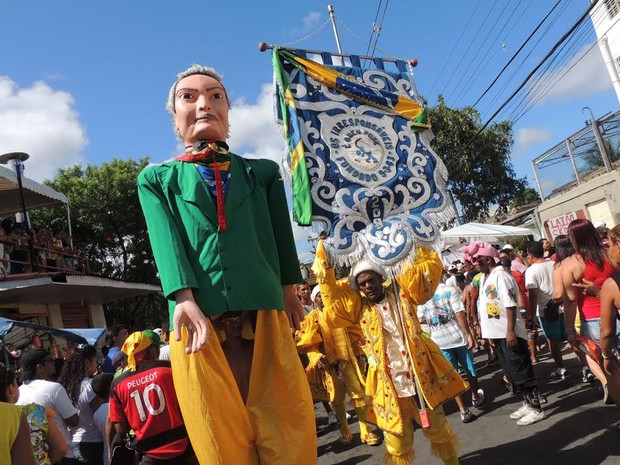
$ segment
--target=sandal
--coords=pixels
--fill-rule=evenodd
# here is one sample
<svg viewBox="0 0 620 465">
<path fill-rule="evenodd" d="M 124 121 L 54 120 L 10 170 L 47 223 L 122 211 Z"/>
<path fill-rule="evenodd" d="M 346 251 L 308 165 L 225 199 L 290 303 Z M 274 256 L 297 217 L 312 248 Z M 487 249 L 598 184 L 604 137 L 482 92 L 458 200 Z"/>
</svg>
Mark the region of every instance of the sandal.
<svg viewBox="0 0 620 465">
<path fill-rule="evenodd" d="M 353 436 L 350 432 L 348 435 L 341 435 L 339 439 L 338 440 L 339 443 L 344 446 L 351 444 L 353 440 Z"/>
<path fill-rule="evenodd" d="M 364 443 L 368 444 L 370 446 L 375 446 L 379 444 L 379 437 L 375 434 L 373 432 L 369 432 L 365 437 L 361 437 L 361 442 Z"/>
</svg>

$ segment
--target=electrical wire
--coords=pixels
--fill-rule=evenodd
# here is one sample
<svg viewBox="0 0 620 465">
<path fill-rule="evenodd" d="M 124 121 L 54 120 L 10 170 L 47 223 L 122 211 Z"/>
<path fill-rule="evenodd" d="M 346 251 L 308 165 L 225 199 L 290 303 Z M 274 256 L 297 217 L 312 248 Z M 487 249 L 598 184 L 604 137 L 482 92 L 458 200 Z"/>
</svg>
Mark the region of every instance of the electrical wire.
<svg viewBox="0 0 620 465">
<path fill-rule="evenodd" d="M 594 0 L 588 8 L 562 37 L 561 37 L 547 54 L 528 75 L 517 88 L 502 104 L 494 113 L 481 127 L 476 133 L 459 151 L 460 152 L 469 146 L 489 125 L 493 120 L 515 97 L 525 86 L 535 74 L 543 65 L 557 50 L 577 28 L 585 19 L 593 8 L 597 5 L 599 0 Z"/>
<path fill-rule="evenodd" d="M 450 63 L 453 56 L 457 48 L 455 45 L 452 49 L 440 72 L 438 77 L 434 81 L 433 85 L 428 95 L 432 95 L 434 89 L 437 84 L 443 76 L 444 72 L 447 67 L 448 63 Z M 459 37 L 457 40 L 457 44 L 462 43 L 462 39 L 465 32 L 469 27 L 470 24 L 482 2 L 482 0 L 478 0 L 478 2 L 474 10 L 470 16 L 464 28 L 459 35 Z"/>
<path fill-rule="evenodd" d="M 504 72 L 517 57 L 523 49 L 529 42 L 532 38 L 538 31 L 553 12 L 557 7 L 560 4 L 561 0 L 558 0 L 547 14 L 539 23 L 527 38 L 502 69 L 499 73 L 472 106 L 475 108 L 482 98 L 486 95 L 499 79 L 503 74 Z"/>
</svg>

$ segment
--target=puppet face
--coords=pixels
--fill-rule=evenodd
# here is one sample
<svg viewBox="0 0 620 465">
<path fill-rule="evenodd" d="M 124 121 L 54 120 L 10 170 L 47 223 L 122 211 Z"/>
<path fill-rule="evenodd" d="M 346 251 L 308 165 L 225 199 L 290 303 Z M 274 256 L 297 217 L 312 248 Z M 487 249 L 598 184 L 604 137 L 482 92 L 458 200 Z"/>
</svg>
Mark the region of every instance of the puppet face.
<svg viewBox="0 0 620 465">
<path fill-rule="evenodd" d="M 229 125 L 228 117 L 229 107 L 225 90 L 220 82 L 211 76 L 196 74 L 184 78 L 178 83 L 175 94 L 175 123 L 181 137 L 187 146 L 192 145 L 201 140 L 211 141 L 225 141 L 228 135 Z"/>
</svg>

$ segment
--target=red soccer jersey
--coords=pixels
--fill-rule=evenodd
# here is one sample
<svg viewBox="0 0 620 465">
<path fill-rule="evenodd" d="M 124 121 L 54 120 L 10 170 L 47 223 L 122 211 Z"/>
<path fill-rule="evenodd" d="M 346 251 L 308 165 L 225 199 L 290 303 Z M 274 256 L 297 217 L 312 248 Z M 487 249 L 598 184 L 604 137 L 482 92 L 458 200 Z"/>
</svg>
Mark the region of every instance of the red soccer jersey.
<svg viewBox="0 0 620 465">
<path fill-rule="evenodd" d="M 109 409 L 109 418 L 112 423 L 120 423 L 126 420 L 134 431 L 136 435 L 138 449 L 149 457 L 160 460 L 169 460 L 176 457 L 185 452 L 189 443 L 174 388 L 170 362 L 164 361 L 156 361 L 143 364 L 134 372 L 126 372 L 113 381 L 111 391 Z"/>
</svg>

